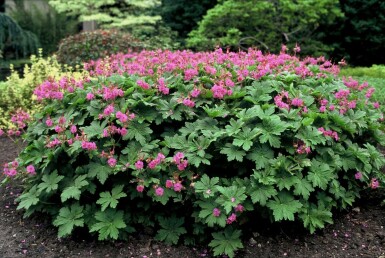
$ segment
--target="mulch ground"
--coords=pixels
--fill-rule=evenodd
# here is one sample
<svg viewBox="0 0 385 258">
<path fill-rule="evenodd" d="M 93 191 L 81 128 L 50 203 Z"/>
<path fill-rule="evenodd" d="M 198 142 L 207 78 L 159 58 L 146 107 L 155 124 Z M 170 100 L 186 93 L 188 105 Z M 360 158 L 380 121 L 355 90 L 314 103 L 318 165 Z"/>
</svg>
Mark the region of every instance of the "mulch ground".
<svg viewBox="0 0 385 258">
<path fill-rule="evenodd" d="M 367 193 L 352 209 L 335 215 L 334 224 L 328 226 L 323 230 L 311 235 L 307 233 L 294 224 L 288 223 L 264 227 L 256 231 L 244 241 L 244 250 L 237 252 L 236 257 L 244 257 L 249 258 L 264 257 L 356 257 L 385 258 L 385 207 L 380 205 L 385 196 L 379 197 L 379 193 Z M 75 235 L 70 238 L 58 239 L 56 230 L 45 216 L 34 216 L 23 220 L 23 211 L 17 211 L 15 199 L 23 189 L 16 183 L 0 188 L 0 258 L 13 257 L 118 257 L 159 257 L 176 258 L 199 257 L 211 257 L 210 249 L 206 247 L 169 246 L 153 240 L 151 236 L 141 232 L 137 233 L 127 242 L 98 242 L 89 236 L 82 234 Z M 18 149 L 14 143 L 5 137 L 0 137 L 0 164 L 13 160 L 17 155 Z"/>
</svg>

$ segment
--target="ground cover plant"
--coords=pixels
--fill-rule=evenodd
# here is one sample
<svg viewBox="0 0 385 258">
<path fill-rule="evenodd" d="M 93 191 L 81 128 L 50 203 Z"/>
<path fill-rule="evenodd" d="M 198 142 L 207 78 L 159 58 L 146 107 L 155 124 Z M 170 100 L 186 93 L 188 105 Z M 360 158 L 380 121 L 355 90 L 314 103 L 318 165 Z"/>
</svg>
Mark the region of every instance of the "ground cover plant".
<svg viewBox="0 0 385 258">
<path fill-rule="evenodd" d="M 300 221 L 311 233 L 332 222 L 332 211 L 351 206 L 363 188 L 379 188 L 384 182 L 384 175 L 380 170 L 384 163 L 384 157 L 377 149 L 377 145 L 383 145 L 383 117 L 378 103 L 370 101 L 374 90 L 368 84 L 338 77 L 339 68 L 323 58 L 307 58 L 303 60 L 286 53 L 285 46 L 279 55 L 263 55 L 260 51 L 251 49 L 247 52 L 225 53 L 220 49 L 214 52 L 196 53 L 185 51 L 144 51 L 138 54 L 121 54 L 86 64 L 90 77 L 80 82 L 68 80 L 61 83 L 48 80 L 35 89 L 34 93 L 45 105 L 29 126 L 24 137 L 28 145 L 17 160 L 5 165 L 4 172 L 9 178 L 20 177 L 25 184 L 25 190 L 19 198 L 19 209 L 24 209 L 26 217 L 38 211 L 50 215 L 60 238 L 69 235 L 75 230 L 86 231 L 98 236 L 99 240 L 127 239 L 130 233 L 150 228 L 157 231 L 155 239 L 174 244 L 180 243 L 193 244 L 207 241 L 215 255 L 226 254 L 233 258 L 235 250 L 242 248 L 241 235 L 258 222 L 255 218 L 268 217 L 273 223 L 285 220 Z M 19 115 L 13 120 L 23 127 L 25 118 Z"/>
</svg>

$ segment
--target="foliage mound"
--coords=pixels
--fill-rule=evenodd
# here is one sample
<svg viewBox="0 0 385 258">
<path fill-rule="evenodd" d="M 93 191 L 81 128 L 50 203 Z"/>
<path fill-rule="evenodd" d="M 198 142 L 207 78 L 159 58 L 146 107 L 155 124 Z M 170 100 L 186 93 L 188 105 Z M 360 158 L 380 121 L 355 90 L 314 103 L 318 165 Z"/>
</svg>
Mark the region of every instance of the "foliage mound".
<svg viewBox="0 0 385 258">
<path fill-rule="evenodd" d="M 58 63 L 55 56 L 44 58 L 42 56 L 42 51 L 40 48 L 38 56 L 32 55 L 30 59 L 30 65 L 25 65 L 23 75 L 14 70 L 11 64 L 11 74 L 6 81 L 0 83 L 0 129 L 5 128 L 12 129 L 13 133 L 20 134 L 20 131 L 12 120 L 12 116 L 21 111 L 26 112 L 31 115 L 38 111 L 41 106 L 40 104 L 36 102 L 36 96 L 33 96 L 33 90 L 44 81 L 48 78 L 51 80 L 58 80 L 66 76 L 68 80 L 73 77 L 78 79 L 82 77 L 82 73 L 72 71 L 72 68 L 62 65 Z"/>
<path fill-rule="evenodd" d="M 385 79 L 385 65 L 373 65 L 370 67 L 351 67 L 345 68 L 341 70 L 340 75 L 346 75 L 358 77 L 365 77 L 380 78 Z"/>
<path fill-rule="evenodd" d="M 138 54 L 121 54 L 86 64 L 91 77 L 80 83 L 46 81 L 33 91 L 45 107 L 35 116 L 36 121 L 29 125 L 25 138 L 28 144 L 17 160 L 4 166 L 4 173 L 10 177 L 22 177 L 25 183 L 25 190 L 19 198 L 19 209 L 24 209 L 26 217 L 37 212 L 49 213 L 60 237 L 69 236 L 74 230 L 83 228 L 98 236 L 98 240 L 127 239 L 128 234 L 148 228 L 156 230 L 156 239 L 174 244 L 180 243 L 191 244 L 208 241 L 215 255 L 226 254 L 233 258 L 235 250 L 242 248 L 241 235 L 258 223 L 257 217 L 265 216 L 276 222 L 285 220 L 300 221 L 311 233 L 332 221 L 332 211 L 350 206 L 359 195 L 361 189 L 382 187 L 385 175 L 379 171 L 384 164 L 384 158 L 376 148 L 378 144 L 384 145 L 383 116 L 376 104 L 370 100 L 374 90 L 366 84 L 338 78 L 339 68 L 323 58 L 307 58 L 303 60 L 285 53 L 264 55 L 257 50 L 235 53 L 224 53 L 219 49 L 213 52 L 195 53 L 187 51 L 144 51 Z"/>
<path fill-rule="evenodd" d="M 136 51 L 143 49 L 143 44 L 138 39 L 134 38 L 131 34 L 122 32 L 117 30 L 97 30 L 93 31 L 87 31 L 72 35 L 62 40 L 59 45 L 59 50 L 56 52 L 59 63 L 67 64 L 71 66 L 80 65 L 91 60 L 96 60 L 114 54 L 121 52 L 126 53 L 129 49 Z"/>
</svg>

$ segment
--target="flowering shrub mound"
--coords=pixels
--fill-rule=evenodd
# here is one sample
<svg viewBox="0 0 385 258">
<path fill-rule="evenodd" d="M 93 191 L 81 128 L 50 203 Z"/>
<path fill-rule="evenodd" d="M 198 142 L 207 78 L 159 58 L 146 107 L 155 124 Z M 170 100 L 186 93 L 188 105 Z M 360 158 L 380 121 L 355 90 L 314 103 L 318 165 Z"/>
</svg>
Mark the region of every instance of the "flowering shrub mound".
<svg viewBox="0 0 385 258">
<path fill-rule="evenodd" d="M 35 116 L 37 120 L 30 125 L 25 137 L 29 144 L 17 160 L 5 166 L 4 173 L 11 177 L 20 175 L 25 181 L 25 190 L 19 198 L 19 209 L 25 209 L 27 217 L 37 211 L 49 214 L 58 230 L 59 237 L 67 236 L 77 228 L 86 228 L 100 239 L 126 239 L 129 233 L 148 227 L 157 230 L 156 239 L 175 244 L 183 240 L 186 245 L 208 240 L 215 255 L 226 254 L 232 257 L 235 250 L 242 248 L 241 237 L 242 231 L 254 223 L 255 214 L 268 215 L 272 221 L 299 220 L 311 232 L 332 222 L 332 210 L 349 207 L 359 195 L 360 190 L 369 187 L 376 188 L 384 184 L 384 175 L 379 171 L 384 164 L 384 157 L 376 149 L 378 144 L 384 145 L 383 120 L 378 103 L 371 103 L 372 88 L 351 79 L 340 80 L 336 75 L 340 68 L 321 58 L 308 58 L 301 60 L 282 51 L 279 55 L 264 55 L 258 50 L 236 53 L 218 51 L 206 53 L 155 51 L 144 51 L 139 54 L 116 55 L 107 59 L 91 62 L 85 66 L 91 76 L 82 83 L 46 81 L 34 90 L 37 98 L 45 103 L 44 110 Z"/>
</svg>

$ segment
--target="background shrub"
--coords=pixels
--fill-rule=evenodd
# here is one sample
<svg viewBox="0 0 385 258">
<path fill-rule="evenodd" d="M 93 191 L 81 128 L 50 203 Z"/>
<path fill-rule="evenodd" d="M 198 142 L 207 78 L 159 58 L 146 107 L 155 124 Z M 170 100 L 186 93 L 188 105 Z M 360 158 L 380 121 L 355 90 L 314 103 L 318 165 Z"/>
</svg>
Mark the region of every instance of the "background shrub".
<svg viewBox="0 0 385 258">
<path fill-rule="evenodd" d="M 59 49 L 57 53 L 57 58 L 60 63 L 67 64 L 71 66 L 80 65 L 90 60 L 96 60 L 100 58 L 120 52 L 126 52 L 130 49 L 136 51 L 143 49 L 143 43 L 136 39 L 130 34 L 118 31 L 119 30 L 96 30 L 91 32 L 83 32 L 66 38 L 61 41 L 59 45 Z"/>
<path fill-rule="evenodd" d="M 384 145 L 384 120 L 378 104 L 371 101 L 373 89 L 352 79 L 342 80 L 337 77 L 339 68 L 322 58 L 309 58 L 302 60 L 284 53 L 277 55 L 264 55 L 259 51 L 224 53 L 220 50 L 208 53 L 152 51 L 116 55 L 84 65 L 92 77 L 83 81 L 65 80 L 58 83 L 51 80 L 43 82 L 34 92 L 45 105 L 25 134 L 28 145 L 17 160 L 3 167 L 8 177 L 19 176 L 26 182 L 24 191 L 20 197 L 18 209 L 26 209 L 26 217 L 37 211 L 46 213 L 51 217 L 60 237 L 70 235 L 75 228 L 86 228 L 100 239 L 127 239 L 128 233 L 148 227 L 156 230 L 155 239 L 175 244 L 182 240 L 188 245 L 208 240 L 215 255 L 226 254 L 233 258 L 235 250 L 242 248 L 241 235 L 261 221 L 260 217 L 267 216 L 274 222 L 299 220 L 311 232 L 332 222 L 332 212 L 352 205 L 363 188 L 377 188 L 384 184 L 384 175 L 380 170 L 385 163 L 384 157 L 376 148 L 378 144 Z"/>
<path fill-rule="evenodd" d="M 78 32 L 78 21 L 72 16 L 68 16 L 64 14 L 60 14 L 57 12 L 46 3 L 43 8 L 35 5 L 37 4 L 32 1 L 20 0 L 14 0 L 14 6 L 10 6 L 9 14 L 19 25 L 23 29 L 34 33 L 40 42 L 40 47 L 44 49 L 45 55 L 53 53 L 57 51 L 58 44 L 61 39 L 77 32 Z M 41 6 L 45 2 L 39 2 Z"/>
<path fill-rule="evenodd" d="M 9 128 L 16 129 L 11 120 L 12 115 L 18 110 L 22 110 L 32 115 L 33 114 L 40 109 L 41 105 L 36 102 L 36 96 L 33 96 L 33 90 L 44 81 L 48 79 L 53 80 L 58 80 L 64 76 L 78 78 L 82 76 L 82 73 L 76 72 L 70 67 L 59 64 L 55 56 L 43 58 L 41 48 L 38 56 L 32 55 L 30 59 L 30 63 L 24 66 L 23 74 L 21 75 L 11 67 L 11 74 L 6 81 L 0 83 L 0 128 Z"/>
</svg>

